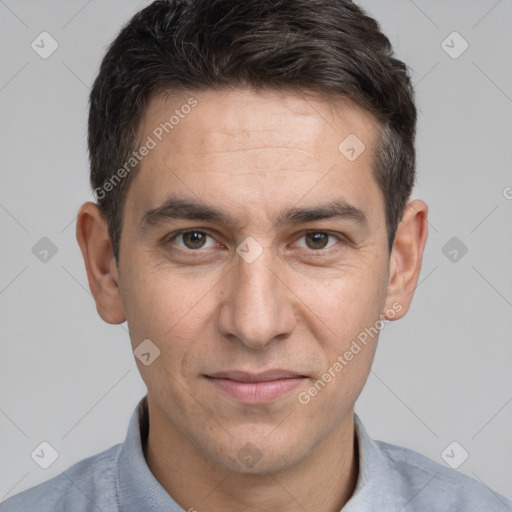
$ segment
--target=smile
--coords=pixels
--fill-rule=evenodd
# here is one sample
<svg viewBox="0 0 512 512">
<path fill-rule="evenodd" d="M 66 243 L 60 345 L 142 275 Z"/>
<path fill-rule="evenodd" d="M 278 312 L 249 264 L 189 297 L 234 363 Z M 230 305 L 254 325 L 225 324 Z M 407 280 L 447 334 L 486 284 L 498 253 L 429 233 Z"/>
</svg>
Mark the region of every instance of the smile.
<svg viewBox="0 0 512 512">
<path fill-rule="evenodd" d="M 276 371 L 259 374 L 249 374 L 242 372 L 228 372 L 217 374 L 211 376 L 205 375 L 207 381 L 213 385 L 218 390 L 232 398 L 242 403 L 256 405 L 268 403 L 283 397 L 303 383 L 307 377 L 289 372 Z"/>
</svg>

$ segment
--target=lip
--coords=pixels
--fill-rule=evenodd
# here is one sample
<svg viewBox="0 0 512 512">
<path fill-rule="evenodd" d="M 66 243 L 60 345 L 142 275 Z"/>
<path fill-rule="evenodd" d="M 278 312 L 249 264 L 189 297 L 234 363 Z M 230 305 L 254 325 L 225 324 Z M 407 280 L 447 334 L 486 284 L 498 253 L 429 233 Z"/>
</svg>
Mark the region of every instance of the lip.
<svg viewBox="0 0 512 512">
<path fill-rule="evenodd" d="M 302 383 L 307 377 L 303 375 L 285 370 L 277 369 L 259 373 L 251 373 L 239 371 L 218 372 L 210 375 L 205 375 L 205 378 L 219 390 L 241 403 L 257 405 L 271 402 L 283 397 Z"/>
<path fill-rule="evenodd" d="M 242 371 L 231 371 L 219 372 L 207 375 L 207 377 L 215 378 L 228 379 L 240 382 L 264 382 L 283 379 L 305 377 L 304 375 L 295 372 L 282 369 L 274 369 L 259 373 L 253 373 Z"/>
</svg>

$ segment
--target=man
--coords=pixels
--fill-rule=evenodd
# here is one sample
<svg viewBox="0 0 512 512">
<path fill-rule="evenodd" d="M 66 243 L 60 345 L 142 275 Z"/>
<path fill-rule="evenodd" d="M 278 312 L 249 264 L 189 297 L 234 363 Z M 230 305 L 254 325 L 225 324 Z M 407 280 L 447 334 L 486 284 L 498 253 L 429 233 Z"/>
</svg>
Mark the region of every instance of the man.
<svg viewBox="0 0 512 512">
<path fill-rule="evenodd" d="M 111 325 L 127 320 L 134 354 L 148 392 L 132 416 L 125 443 L 76 464 L 63 474 L 5 502 L 1 511 L 255 511 L 503 511 L 512 504 L 475 481 L 407 449 L 370 440 L 353 408 L 370 371 L 381 326 L 406 315 L 418 280 L 427 233 L 427 205 L 421 200 L 409 201 L 415 178 L 414 138 L 417 115 L 406 67 L 392 56 L 391 46 L 376 22 L 348 0 L 175 0 L 155 2 L 132 18 L 108 50 L 91 93 L 89 124 L 91 182 L 99 204 L 85 203 L 78 214 L 77 235 L 99 315 Z"/>
</svg>

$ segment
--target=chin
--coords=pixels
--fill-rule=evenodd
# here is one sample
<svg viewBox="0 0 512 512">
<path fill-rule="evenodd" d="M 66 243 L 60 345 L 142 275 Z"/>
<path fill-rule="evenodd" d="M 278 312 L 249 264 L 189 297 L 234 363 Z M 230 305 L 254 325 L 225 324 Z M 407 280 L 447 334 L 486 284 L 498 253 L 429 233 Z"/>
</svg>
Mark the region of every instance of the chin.
<svg viewBox="0 0 512 512">
<path fill-rule="evenodd" d="M 304 438 L 293 440 L 293 437 L 277 436 L 272 440 L 265 437 L 260 438 L 254 437 L 248 439 L 244 442 L 235 442 L 232 438 L 225 446 L 210 446 L 202 452 L 217 465 L 237 474 L 244 475 L 267 475 L 284 471 L 299 463 L 309 455 L 314 449 L 313 439 L 308 450 Z"/>
<path fill-rule="evenodd" d="M 235 455 L 228 458 L 216 458 L 215 460 L 216 464 L 223 467 L 233 473 L 250 476 L 268 476 L 268 474 L 275 474 L 286 470 L 293 466 L 300 461 L 300 456 L 298 457 L 296 453 L 292 454 L 288 457 L 283 458 L 282 454 L 273 454 L 269 456 L 262 455 L 260 459 L 253 464 L 238 460 L 236 452 Z"/>
</svg>

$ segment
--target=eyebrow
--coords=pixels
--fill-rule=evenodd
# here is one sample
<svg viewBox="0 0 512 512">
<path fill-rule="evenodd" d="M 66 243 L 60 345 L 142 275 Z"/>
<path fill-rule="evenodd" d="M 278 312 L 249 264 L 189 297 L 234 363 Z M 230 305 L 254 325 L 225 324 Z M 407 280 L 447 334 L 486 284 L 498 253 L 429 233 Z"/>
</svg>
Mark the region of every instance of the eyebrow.
<svg viewBox="0 0 512 512">
<path fill-rule="evenodd" d="M 171 196 L 161 205 L 144 213 L 140 222 L 140 230 L 146 231 L 163 223 L 175 220 L 183 220 L 206 221 L 222 224 L 230 228 L 235 229 L 241 225 L 240 221 L 224 210 L 217 207 L 193 200 Z M 356 222 L 363 227 L 368 227 L 368 219 L 365 212 L 342 199 L 338 199 L 322 205 L 301 208 L 293 207 L 279 213 L 274 223 L 275 227 L 291 226 L 296 224 L 313 222 L 318 220 L 338 218 Z"/>
</svg>

